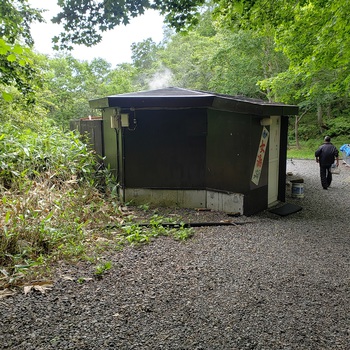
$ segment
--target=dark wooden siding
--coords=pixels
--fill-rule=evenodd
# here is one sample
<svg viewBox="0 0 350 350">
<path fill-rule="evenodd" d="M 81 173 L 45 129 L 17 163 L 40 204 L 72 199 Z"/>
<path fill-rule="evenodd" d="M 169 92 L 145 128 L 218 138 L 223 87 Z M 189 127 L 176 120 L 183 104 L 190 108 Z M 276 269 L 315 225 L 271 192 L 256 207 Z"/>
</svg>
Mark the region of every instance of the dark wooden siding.
<svg viewBox="0 0 350 350">
<path fill-rule="evenodd" d="M 211 189 L 245 194 L 244 207 L 247 215 L 266 209 L 267 204 L 268 174 L 268 149 L 264 162 L 259 184 L 255 185 L 251 180 L 259 145 L 263 127 L 260 124 L 260 117 L 220 111 L 210 110 L 208 113 L 207 157 L 207 161 L 206 176 L 207 176 L 206 187 Z"/>
<path fill-rule="evenodd" d="M 249 190 L 249 161 L 251 145 L 250 133 L 251 125 L 251 117 L 239 115 L 229 112 L 216 111 L 212 110 L 208 112 L 207 160 L 207 187 L 213 189 L 244 193 Z"/>
<path fill-rule="evenodd" d="M 125 182 L 125 186 L 131 188 L 162 188 L 201 189 L 205 188 L 206 120 L 206 109 L 177 109 L 175 110 L 142 110 L 134 112 L 138 124 L 135 130 L 124 129 Z"/>
</svg>

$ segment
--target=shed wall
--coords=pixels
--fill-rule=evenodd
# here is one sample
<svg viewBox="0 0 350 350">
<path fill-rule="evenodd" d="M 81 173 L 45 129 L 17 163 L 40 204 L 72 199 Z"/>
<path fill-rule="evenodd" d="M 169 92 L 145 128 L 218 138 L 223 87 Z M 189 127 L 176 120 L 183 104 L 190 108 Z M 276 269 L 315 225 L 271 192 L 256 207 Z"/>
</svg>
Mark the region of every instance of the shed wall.
<svg viewBox="0 0 350 350">
<path fill-rule="evenodd" d="M 207 188 L 224 191 L 244 194 L 244 212 L 248 215 L 266 209 L 267 203 L 268 169 L 268 153 L 266 156 L 262 171 L 260 178 L 259 184 L 255 185 L 251 180 L 263 127 L 260 124 L 260 117 L 223 111 L 208 110 L 207 163 L 206 173 L 207 179 L 206 184 Z"/>
<path fill-rule="evenodd" d="M 197 189 L 205 189 L 206 135 L 206 109 L 177 109 L 173 110 L 136 110 L 134 116 L 138 122 L 136 128 L 124 130 L 124 169 L 125 179 L 124 186 L 128 188 Z"/>
<path fill-rule="evenodd" d="M 105 164 L 109 166 L 112 172 L 114 172 L 116 176 L 118 175 L 117 150 L 117 136 L 116 129 L 111 128 L 111 123 L 110 118 L 115 113 L 114 109 L 110 108 L 103 111 L 102 116 L 103 114 L 103 134 L 104 142 L 103 146 L 105 159 Z"/>
<path fill-rule="evenodd" d="M 206 183 L 207 187 L 213 189 L 243 193 L 249 191 L 249 162 L 251 143 L 250 137 L 251 119 L 249 116 L 241 115 L 229 112 L 209 110 L 208 115 L 207 155 Z"/>
</svg>

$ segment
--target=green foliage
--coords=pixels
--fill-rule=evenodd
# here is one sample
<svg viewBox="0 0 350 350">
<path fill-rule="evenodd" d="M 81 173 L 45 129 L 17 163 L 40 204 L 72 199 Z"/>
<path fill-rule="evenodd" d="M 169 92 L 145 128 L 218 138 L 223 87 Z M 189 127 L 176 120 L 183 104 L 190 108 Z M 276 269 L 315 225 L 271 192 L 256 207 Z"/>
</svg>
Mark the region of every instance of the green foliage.
<svg viewBox="0 0 350 350">
<path fill-rule="evenodd" d="M 67 129 L 69 125 L 69 120 L 76 119 L 83 117 L 87 117 L 90 113 L 88 102 L 89 97 L 91 98 L 94 93 L 89 94 L 89 92 L 86 88 L 87 83 L 92 80 L 91 71 L 88 70 L 88 63 L 79 61 L 70 56 L 58 56 L 47 61 L 45 69 L 46 93 L 43 97 L 48 105 L 49 115 L 57 124 L 62 126 Z M 105 75 L 101 74 L 101 79 Z M 97 80 L 95 85 L 98 86 Z"/>
<path fill-rule="evenodd" d="M 140 209 L 144 211 L 145 211 L 149 210 L 150 206 L 150 205 L 146 203 L 147 204 L 143 204 L 139 206 Z"/>
<path fill-rule="evenodd" d="M 13 96 L 10 90 L 14 87 L 27 98 L 28 102 L 32 103 L 34 100 L 34 93 L 36 85 L 40 84 L 40 80 L 32 61 L 32 53 L 30 48 L 33 44 L 33 40 L 30 33 L 30 23 L 37 21 L 42 21 L 41 10 L 32 9 L 28 4 L 26 0 L 19 0 L 17 1 L 2 1 L 0 5 L 0 91 L 3 99 L 8 102 L 13 101 Z"/>
<path fill-rule="evenodd" d="M 133 65 L 136 69 L 133 81 L 135 89 L 144 90 L 157 87 L 152 86 L 152 81 L 154 81 L 154 77 L 163 75 L 164 68 L 160 59 L 159 54 L 161 51 L 162 47 L 160 44 L 156 44 L 151 38 L 150 38 L 138 43 L 134 43 L 131 45 Z"/>
<path fill-rule="evenodd" d="M 350 54 L 348 13 L 350 9 L 349 1 L 342 0 L 336 1 L 324 0 L 320 1 L 316 0 L 299 1 L 275 0 L 268 2 L 264 0 L 248 1 L 241 1 L 219 0 L 214 2 L 218 4 L 214 11 L 217 23 L 222 27 L 246 32 L 250 30 L 259 35 L 270 32 L 273 38 L 273 48 L 285 56 L 288 65 L 274 71 L 274 74 L 268 74 L 258 82 L 260 89 L 265 92 L 268 98 L 274 101 L 300 105 L 302 114 L 306 111 L 313 113 L 313 119 L 310 124 L 300 124 L 299 134 L 302 141 L 318 136 L 322 128 L 327 128 L 335 135 L 344 132 L 348 129 L 346 120 L 335 121 L 339 118 L 339 113 L 333 113 L 332 110 L 347 108 L 350 89 L 350 79 L 349 60 Z M 264 63 L 270 68 L 271 60 L 267 58 Z M 324 111 L 327 111 L 327 117 L 323 121 Z M 334 116 L 338 116 L 327 125 Z"/>
<path fill-rule="evenodd" d="M 38 100 L 36 104 L 27 104 L 27 99 L 19 92 L 14 88 L 9 89 L 12 97 L 11 103 L 0 98 L 0 123 L 4 124 L 10 121 L 20 129 L 31 129 L 35 130 L 38 128 L 40 128 L 46 115 L 46 110 Z"/>
<path fill-rule="evenodd" d="M 167 43 L 163 51 L 159 53 L 161 59 L 162 65 L 170 69 L 173 76 L 172 81 L 173 85 L 179 87 L 205 90 L 209 90 L 209 83 L 212 78 L 212 72 L 209 68 L 208 62 L 210 58 L 210 53 L 215 51 L 215 47 L 217 43 L 213 38 L 201 35 L 195 32 L 191 32 L 186 35 L 178 34 L 172 37 Z"/>
<path fill-rule="evenodd" d="M 28 4 L 28 0 L 18 0 L 16 1 L 2 1 L 0 5 L 0 38 L 2 38 L 9 43 L 14 44 L 15 42 L 24 41 L 27 46 L 32 46 L 33 42 L 32 37 L 30 33 L 30 24 L 36 21 L 43 21 L 42 15 L 41 17 L 42 10 L 35 9 L 31 8 Z"/>
<path fill-rule="evenodd" d="M 244 31 L 230 32 L 221 29 L 215 37 L 216 45 L 216 49 L 215 54 L 209 57 L 210 66 L 213 71 L 212 78 L 210 82 L 210 90 L 235 95 L 244 95 L 249 97 L 267 99 L 265 94 L 258 84 L 259 80 L 270 79 L 288 67 L 287 61 L 283 54 L 277 53 L 275 50 L 273 38 L 273 32 L 267 33 L 262 32 L 258 34 L 248 30 Z"/>
<path fill-rule="evenodd" d="M 198 6 L 203 4 L 205 0 L 181 0 L 175 1 L 165 0 L 156 0 L 152 2 L 147 0 L 125 1 L 109 1 L 99 2 L 87 0 L 68 0 L 64 1 L 60 0 L 58 3 L 61 7 L 61 12 L 56 15 L 53 20 L 54 23 L 63 23 L 65 30 L 53 39 L 57 48 L 72 49 L 71 43 L 76 44 L 82 44 L 87 46 L 91 46 L 101 41 L 102 38 L 101 33 L 107 30 L 110 30 L 121 24 L 127 25 L 130 19 L 143 14 L 146 10 L 151 9 L 159 10 L 163 14 L 165 14 L 166 21 L 179 30 L 183 28 L 188 23 L 198 23 Z"/>
<path fill-rule="evenodd" d="M 131 46 L 132 56 L 131 56 L 134 66 L 139 69 L 145 69 L 143 70 L 151 69 L 153 65 L 157 60 L 157 51 L 159 50 L 159 46 L 150 38 L 138 43 L 133 43 Z"/>
<path fill-rule="evenodd" d="M 174 220 L 170 219 L 154 214 L 151 218 L 148 225 L 141 225 L 132 221 L 126 224 L 121 226 L 122 233 L 120 243 L 123 244 L 127 243 L 130 244 L 137 244 L 146 243 L 150 242 L 152 238 L 163 236 L 172 236 L 178 240 L 185 240 L 189 238 L 193 235 L 193 229 L 184 227 L 184 223 L 177 224 Z M 167 225 L 167 223 L 174 225 Z"/>
<path fill-rule="evenodd" d="M 52 59 L 44 59 L 38 58 L 38 65 L 40 65 L 45 79 L 45 90 L 38 95 L 38 98 L 49 111 L 48 116 L 65 129 L 69 128 L 69 121 L 81 118 L 85 118 L 92 114 L 88 101 L 97 98 L 115 94 L 133 91 L 135 87 L 133 81 L 136 69 L 128 64 L 121 65 L 112 70 L 110 63 L 102 59 L 95 59 L 90 62 L 78 60 L 69 55 L 58 55 Z"/>
<path fill-rule="evenodd" d="M 168 77 L 166 84 L 180 87 L 253 97 L 266 98 L 266 93 L 262 91 L 257 82 L 267 79 L 273 78 L 288 67 L 288 61 L 282 52 L 275 52 L 274 33 L 272 27 L 258 33 L 251 30 L 239 30 L 235 32 L 221 27 L 211 19 L 212 7 L 207 7 L 201 16 L 201 20 L 198 26 L 185 34 L 170 34 L 162 45 L 158 45 L 150 39 L 132 45 L 134 65 L 138 68 L 138 80 L 144 88 L 155 88 L 151 85 L 147 86 L 154 76 L 158 77 L 160 82 L 163 78 Z M 264 91 L 269 89 L 264 87 Z"/>
<path fill-rule="evenodd" d="M 299 143 L 301 144 L 300 148 L 297 148 L 292 146 L 288 149 L 287 156 L 288 159 L 314 159 L 314 155 L 315 151 L 317 148 L 308 146 L 308 145 L 303 142 Z"/>
<path fill-rule="evenodd" d="M 293 159 L 314 159 L 315 152 L 318 148 L 323 142 L 323 138 L 327 135 L 325 134 L 315 139 L 310 139 L 306 141 L 300 141 L 300 147 L 296 148 L 294 144 L 290 142 L 287 152 L 287 157 Z M 332 138 L 332 143 L 336 146 L 338 150 L 342 145 L 350 143 L 348 137 L 341 136 L 339 137 Z M 340 159 L 342 156 L 341 152 L 339 152 Z"/>
<path fill-rule="evenodd" d="M 190 229 L 180 227 L 169 229 L 162 226 L 163 217 L 152 216 L 149 228 L 130 223 L 116 233 L 107 228 L 110 222 L 124 222 L 124 215 L 116 196 L 116 181 L 107 169 L 98 169 L 96 157 L 81 140 L 79 136 L 72 133 L 65 133 L 44 118 L 41 125 L 33 129 L 16 127 L 9 122 L 0 124 L 0 192 L 2 199 L 0 207 L 0 261 L 1 271 L 4 276 L 1 280 L 0 286 L 13 285 L 43 271 L 55 261 L 63 259 L 86 259 L 99 260 L 95 256 L 108 249 L 115 247 L 121 248 L 127 244 L 147 243 L 153 238 L 163 235 L 173 235 L 175 239 L 184 240 L 193 233 Z M 96 266 L 95 275 L 101 276 L 112 267 L 108 262 Z"/>
<path fill-rule="evenodd" d="M 30 49 L 17 44 L 9 44 L 4 40 L 0 38 L 0 90 L 4 101 L 8 102 L 12 102 L 16 91 L 12 91 L 14 88 L 25 97 L 25 103 L 33 103 L 35 100 L 35 91 L 43 85 L 38 71 L 33 64 L 33 55 Z"/>
<path fill-rule="evenodd" d="M 94 163 L 94 155 L 89 152 L 86 145 L 81 142 L 78 135 L 64 133 L 56 127 L 51 126 L 46 121 L 40 130 L 36 131 L 29 129 L 21 129 L 15 126 L 11 123 L 7 123 L 0 125 L 0 136 L 1 140 L 0 149 L 0 184 L 6 188 L 18 188 L 24 179 L 39 176 L 47 174 L 57 182 L 71 180 L 81 181 L 91 177 L 91 167 Z"/>
<path fill-rule="evenodd" d="M 327 116 L 324 118 L 323 123 L 321 129 L 315 121 L 315 113 L 308 113 L 300 120 L 298 128 L 298 136 L 300 141 L 305 142 L 311 140 L 317 140 L 322 139 L 322 135 L 326 136 L 326 134 L 332 138 L 349 138 L 350 132 L 350 119 L 346 110 L 345 109 L 344 113 L 338 115 L 337 117 Z M 289 132 L 289 139 L 291 142 L 295 142 L 294 128 L 293 130 L 294 125 L 295 117 L 290 119 Z M 348 143 L 349 139 L 348 141 L 343 143 Z"/>
<path fill-rule="evenodd" d="M 349 116 L 341 116 L 327 120 L 327 128 L 328 126 L 327 134 L 331 137 L 340 136 L 344 136 L 349 137 L 350 133 L 350 120 Z M 349 143 L 350 139 L 346 142 Z"/>
<path fill-rule="evenodd" d="M 109 261 L 102 263 L 97 265 L 95 269 L 95 275 L 99 276 L 100 278 L 103 275 L 112 268 L 112 263 Z"/>
<path fill-rule="evenodd" d="M 294 21 L 280 27 L 277 39 L 277 45 L 289 58 L 291 63 L 289 69 L 292 74 L 300 77 L 301 84 L 296 92 L 299 95 L 298 102 L 306 100 L 315 105 L 319 104 L 328 105 L 343 98 L 348 95 L 349 87 L 347 83 L 350 71 L 346 66 L 347 56 L 345 46 L 348 46 L 348 39 L 344 39 L 344 28 L 339 28 L 347 22 L 342 14 L 349 10 L 349 4 L 341 1 L 331 2 L 327 1 L 321 5 L 316 1 L 308 4 L 301 4 L 295 8 L 293 13 Z"/>
<path fill-rule="evenodd" d="M 2 201 L 0 208 L 0 225 L 3 229 L 0 233 L 0 265 L 5 268 L 10 279 L 23 278 L 23 274 L 34 270 L 49 261 L 62 258 L 83 257 L 88 253 L 91 236 L 91 232 L 113 218 L 117 220 L 121 214 L 115 198 L 108 190 L 108 178 L 105 171 L 101 174 L 96 168 L 96 157 L 80 140 L 78 136 L 72 133 L 65 133 L 50 124 L 48 120 L 43 120 L 41 127 L 36 129 L 20 128 L 8 122 L 0 124 L 0 190 Z M 105 181 L 104 185 L 105 189 L 104 193 L 100 192 L 101 178 Z"/>
<path fill-rule="evenodd" d="M 350 3 L 344 0 L 334 1 L 327 0 L 321 1 L 313 0 L 292 2 L 285 0 L 275 0 L 268 2 L 261 0 L 243 3 L 236 1 L 221 0 L 217 9 L 218 17 L 231 27 L 233 23 L 241 28 L 251 28 L 255 31 L 260 31 L 270 27 L 275 32 L 275 42 L 277 49 L 284 53 L 289 60 L 290 64 L 288 69 L 275 77 L 263 81 L 261 86 L 270 90 L 269 94 L 281 101 L 291 103 L 304 103 L 315 108 L 319 105 L 328 106 L 336 101 L 347 99 L 349 92 L 349 39 L 348 32 L 349 26 L 347 15 L 350 9 Z"/>
</svg>

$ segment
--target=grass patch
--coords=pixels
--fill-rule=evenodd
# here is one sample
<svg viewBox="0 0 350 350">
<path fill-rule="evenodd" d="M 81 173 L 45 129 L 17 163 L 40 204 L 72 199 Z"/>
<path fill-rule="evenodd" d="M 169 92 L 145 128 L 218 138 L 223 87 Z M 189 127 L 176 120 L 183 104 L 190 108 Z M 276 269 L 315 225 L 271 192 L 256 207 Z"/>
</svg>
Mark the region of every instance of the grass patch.
<svg viewBox="0 0 350 350">
<path fill-rule="evenodd" d="M 287 154 L 287 158 L 292 159 L 313 159 L 315 150 L 311 150 L 307 148 L 301 147 L 302 148 L 297 148 L 292 146 L 288 148 Z"/>
<path fill-rule="evenodd" d="M 301 147 L 297 148 L 294 143 L 289 145 L 287 151 L 287 158 L 302 159 L 315 159 L 314 153 L 323 142 L 322 138 L 319 140 L 300 141 L 300 146 Z M 332 143 L 336 146 L 338 150 L 342 145 L 350 142 L 350 140 L 343 136 L 332 139 Z M 339 157 L 342 158 L 342 154 L 343 153 L 339 152 Z"/>
</svg>

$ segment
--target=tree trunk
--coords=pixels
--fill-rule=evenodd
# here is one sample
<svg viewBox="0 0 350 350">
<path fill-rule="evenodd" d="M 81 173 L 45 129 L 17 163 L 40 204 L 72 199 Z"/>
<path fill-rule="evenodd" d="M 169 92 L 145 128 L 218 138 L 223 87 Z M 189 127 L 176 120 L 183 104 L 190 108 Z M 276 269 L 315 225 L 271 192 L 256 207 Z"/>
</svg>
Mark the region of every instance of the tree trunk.
<svg viewBox="0 0 350 350">
<path fill-rule="evenodd" d="M 317 121 L 319 128 L 319 129 L 322 134 L 323 130 L 322 128 L 323 124 L 323 113 L 322 106 L 319 104 L 318 103 L 317 110 Z"/>
<path fill-rule="evenodd" d="M 298 135 L 298 128 L 299 120 L 300 120 L 298 116 L 295 116 L 295 128 L 294 133 L 295 131 L 295 136 L 296 148 L 299 149 L 300 149 L 300 147 Z"/>
</svg>

